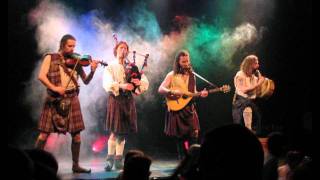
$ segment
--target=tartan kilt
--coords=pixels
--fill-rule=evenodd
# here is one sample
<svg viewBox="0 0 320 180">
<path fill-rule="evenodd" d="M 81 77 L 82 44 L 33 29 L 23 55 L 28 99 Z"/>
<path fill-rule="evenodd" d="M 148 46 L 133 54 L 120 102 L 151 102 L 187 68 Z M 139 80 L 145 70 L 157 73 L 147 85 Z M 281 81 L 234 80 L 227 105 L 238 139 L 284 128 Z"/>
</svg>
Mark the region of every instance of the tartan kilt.
<svg viewBox="0 0 320 180">
<path fill-rule="evenodd" d="M 67 98 L 70 98 L 71 102 L 71 109 L 69 113 L 69 115 L 66 119 L 66 131 L 70 133 L 74 133 L 79 132 L 85 129 L 84 123 L 81 111 L 80 104 L 77 93 L 73 92 L 72 94 L 67 94 Z M 42 111 L 38 125 L 38 130 L 42 132 L 53 133 L 51 132 L 56 132 L 61 133 L 55 126 L 53 122 L 53 118 L 59 117 L 59 115 L 56 111 L 55 107 L 54 106 L 50 101 L 50 97 L 47 97 Z"/>
<path fill-rule="evenodd" d="M 136 133 L 137 131 L 137 115 L 135 101 L 131 94 L 127 95 L 122 94 L 121 92 L 119 96 L 114 96 L 114 95 L 110 93 L 107 100 L 107 114 L 105 127 L 108 132 L 116 133 L 117 134 L 121 134 Z"/>
<path fill-rule="evenodd" d="M 168 111 L 166 112 L 165 123 L 165 131 L 164 129 L 165 134 L 169 136 L 173 136 L 181 138 L 186 137 L 192 137 L 195 130 L 200 130 L 200 128 L 198 116 L 193 103 L 189 103 L 186 107 L 181 110 L 177 111 Z"/>
<path fill-rule="evenodd" d="M 235 97 L 235 99 L 233 103 L 232 110 L 233 122 L 236 124 L 240 124 L 243 126 L 245 126 L 243 115 L 243 112 L 246 107 L 251 107 L 252 109 L 252 129 L 255 130 L 257 135 L 261 134 L 262 128 L 261 120 L 262 118 L 259 107 L 257 105 L 255 99 L 249 99 L 236 94 Z"/>
</svg>

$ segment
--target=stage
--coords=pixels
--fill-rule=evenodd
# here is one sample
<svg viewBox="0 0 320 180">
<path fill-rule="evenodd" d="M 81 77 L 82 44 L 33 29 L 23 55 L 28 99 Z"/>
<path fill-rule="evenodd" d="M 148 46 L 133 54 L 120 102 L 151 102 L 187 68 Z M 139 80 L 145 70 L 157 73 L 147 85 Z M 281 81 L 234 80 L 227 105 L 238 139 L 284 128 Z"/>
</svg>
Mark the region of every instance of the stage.
<svg viewBox="0 0 320 180">
<path fill-rule="evenodd" d="M 149 89 L 140 95 L 134 94 L 137 117 L 137 132 L 127 137 L 124 151 L 139 149 L 152 157 L 151 178 L 158 179 L 169 176 L 177 166 L 175 138 L 165 134 L 167 109 L 164 95 L 157 91 L 170 72 L 175 68 L 176 54 L 183 49 L 188 51 L 192 71 L 202 76 L 206 80 L 196 77 L 196 91 L 209 90 L 214 89 L 207 81 L 219 87 L 228 84 L 231 88 L 229 93 L 218 92 L 210 94 L 205 98 L 193 98 L 199 121 L 199 143 L 203 140 L 207 132 L 233 123 L 233 99 L 235 92 L 235 77 L 245 57 L 252 54 L 258 57 L 260 74 L 274 82 L 274 92 L 271 97 L 257 97 L 257 105 L 261 114 L 261 133 L 257 133 L 267 160 L 267 136 L 274 132 L 283 133 L 288 140 L 287 145 L 290 150 L 298 150 L 312 158 L 312 109 L 311 96 L 313 53 L 311 39 L 313 39 L 312 26 L 312 1 L 271 0 L 267 1 L 234 0 L 224 1 L 206 0 L 202 1 L 190 0 L 161 0 L 147 1 L 141 0 L 105 1 L 31 0 L 27 1 L 11 0 L 8 4 L 8 43 L 7 98 L 8 145 L 21 149 L 33 149 L 39 134 L 38 126 L 47 94 L 47 88 L 39 79 L 40 70 L 44 61 L 44 54 L 59 52 L 59 44 L 62 37 L 68 33 L 76 38 L 74 53 L 110 64 L 115 60 L 114 49 L 118 40 L 126 42 L 129 46 L 127 60 L 135 63 L 140 71 L 149 79 Z M 114 179 L 119 175 L 118 171 L 105 172 L 104 169 L 110 132 L 106 131 L 109 91 L 103 87 L 107 67 L 100 65 L 96 69 L 90 83 L 82 81 L 80 75 L 78 81 L 80 89 L 78 96 L 85 129 L 81 130 L 80 166 L 93 169 L 91 174 L 72 174 L 71 137 L 69 133 L 65 135 L 50 134 L 45 150 L 53 154 L 59 164 L 58 174 L 61 179 Z M 83 72 L 90 76 L 92 66 L 83 66 Z M 148 66 L 142 66 L 148 61 Z M 14 165 L 20 164 L 13 161 Z"/>
<path fill-rule="evenodd" d="M 59 177 L 63 180 L 80 179 L 115 179 L 119 174 L 122 170 L 113 170 L 107 173 L 104 169 L 105 165 L 105 159 L 100 155 L 98 156 L 93 156 L 90 158 L 83 159 L 80 163 L 82 167 L 87 168 L 91 168 L 92 171 L 91 174 L 85 174 L 81 173 L 77 174 L 72 173 L 71 167 L 72 165 L 71 159 L 64 158 L 58 157 L 57 158 L 59 165 L 58 173 Z M 173 173 L 174 169 L 178 166 L 179 162 L 178 160 L 172 157 L 170 158 L 162 158 L 154 158 L 150 170 L 151 172 L 150 179 L 159 179 L 163 178 L 168 177 Z M 258 138 L 263 148 L 264 152 L 265 159 L 267 159 L 268 153 L 266 145 L 267 143 L 267 138 Z"/>
<path fill-rule="evenodd" d="M 71 168 L 72 164 L 71 160 L 61 160 L 59 163 L 58 175 L 62 180 L 81 179 L 96 179 L 114 179 L 118 176 L 121 171 L 113 170 L 109 172 L 104 171 L 105 163 L 105 158 L 95 157 L 95 158 L 89 159 L 81 162 L 81 166 L 85 167 L 86 168 L 91 168 L 92 171 L 91 174 L 85 174 L 81 173 L 77 174 L 72 173 L 72 172 Z M 151 174 L 150 179 L 159 179 L 170 176 L 170 175 L 176 167 L 178 165 L 178 161 L 176 160 L 171 159 L 164 160 L 158 159 L 154 159 L 151 166 L 150 171 L 151 169 Z"/>
</svg>

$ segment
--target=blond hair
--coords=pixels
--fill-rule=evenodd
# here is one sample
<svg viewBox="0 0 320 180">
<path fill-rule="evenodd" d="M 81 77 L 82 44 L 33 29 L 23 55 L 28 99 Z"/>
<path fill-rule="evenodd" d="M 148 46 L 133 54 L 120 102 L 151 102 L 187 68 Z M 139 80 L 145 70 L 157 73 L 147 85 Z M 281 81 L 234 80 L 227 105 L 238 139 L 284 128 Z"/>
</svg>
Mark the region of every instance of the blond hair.
<svg viewBox="0 0 320 180">
<path fill-rule="evenodd" d="M 244 72 L 246 75 L 250 75 L 250 70 L 252 70 L 252 66 L 258 59 L 259 58 L 255 55 L 249 55 L 245 57 L 242 62 L 240 66 L 240 70 Z"/>
</svg>

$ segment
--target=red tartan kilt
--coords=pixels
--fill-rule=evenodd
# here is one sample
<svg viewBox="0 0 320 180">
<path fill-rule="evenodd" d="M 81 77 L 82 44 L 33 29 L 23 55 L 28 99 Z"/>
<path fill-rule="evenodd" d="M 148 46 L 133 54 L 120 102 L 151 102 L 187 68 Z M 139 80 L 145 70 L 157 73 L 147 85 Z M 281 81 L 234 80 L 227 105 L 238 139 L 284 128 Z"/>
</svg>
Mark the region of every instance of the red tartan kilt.
<svg viewBox="0 0 320 180">
<path fill-rule="evenodd" d="M 137 116 L 135 102 L 133 97 L 131 96 L 125 96 L 123 95 L 115 96 L 111 94 L 110 93 L 107 102 L 107 111 L 106 126 L 105 126 L 107 131 L 120 134 L 124 134 L 133 133 L 137 132 Z"/>
<path fill-rule="evenodd" d="M 81 111 L 80 104 L 78 97 L 75 93 L 67 96 L 71 98 L 71 106 L 70 117 L 67 121 L 67 132 L 72 133 L 79 132 L 85 129 L 84 123 Z M 57 114 L 54 108 L 50 103 L 48 100 L 46 100 L 40 118 L 38 125 L 38 129 L 43 132 L 51 133 L 54 132 L 58 132 L 53 123 L 53 117 L 56 113 Z"/>
<path fill-rule="evenodd" d="M 169 136 L 182 137 L 192 137 L 194 131 L 196 130 L 200 130 L 199 120 L 198 117 L 197 113 L 193 104 L 190 104 L 186 106 L 186 107 L 179 111 L 168 111 L 166 112 L 165 125 L 165 131 L 164 129 L 165 134 Z"/>
</svg>

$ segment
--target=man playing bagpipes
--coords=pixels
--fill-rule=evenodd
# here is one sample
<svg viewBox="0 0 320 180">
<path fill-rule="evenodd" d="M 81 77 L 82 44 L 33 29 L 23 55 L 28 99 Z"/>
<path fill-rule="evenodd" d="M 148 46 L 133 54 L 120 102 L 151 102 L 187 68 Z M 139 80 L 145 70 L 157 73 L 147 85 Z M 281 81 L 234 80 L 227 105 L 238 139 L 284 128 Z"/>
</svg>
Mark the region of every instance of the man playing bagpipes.
<svg viewBox="0 0 320 180">
<path fill-rule="evenodd" d="M 108 141 L 108 150 L 107 161 L 105 169 L 107 171 L 111 171 L 114 165 L 115 169 L 120 169 L 123 167 L 122 162 L 123 153 L 127 136 L 131 133 L 137 133 L 137 115 L 134 95 L 138 95 L 144 92 L 148 89 L 149 83 L 147 77 L 143 74 L 134 70 L 135 66 L 126 61 L 129 53 L 129 47 L 127 43 L 123 41 L 121 41 L 115 45 L 114 51 L 115 61 L 111 62 L 104 72 L 103 77 L 103 87 L 109 95 L 107 101 L 107 108 L 106 129 L 110 135 Z M 140 73 L 135 75 L 134 73 Z"/>
</svg>

